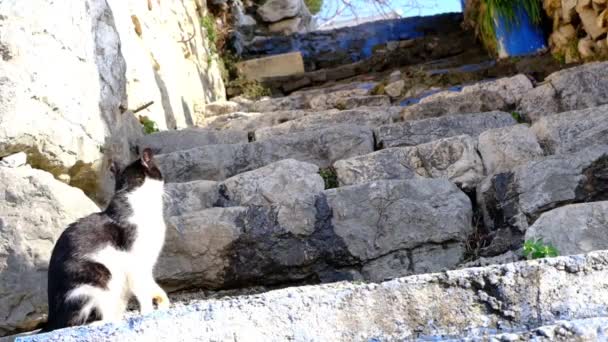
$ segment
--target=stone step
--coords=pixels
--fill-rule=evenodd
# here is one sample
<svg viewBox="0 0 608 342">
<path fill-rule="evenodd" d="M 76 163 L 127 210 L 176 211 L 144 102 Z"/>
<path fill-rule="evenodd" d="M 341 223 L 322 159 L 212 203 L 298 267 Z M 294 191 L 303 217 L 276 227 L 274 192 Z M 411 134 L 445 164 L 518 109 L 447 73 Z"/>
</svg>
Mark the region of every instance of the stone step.
<svg viewBox="0 0 608 342">
<path fill-rule="evenodd" d="M 365 183 L 370 181 L 384 179 L 409 179 L 414 177 L 441 178 L 449 179 L 467 192 L 474 190 L 487 174 L 493 174 L 499 170 L 503 170 L 543 156 L 543 152 L 532 130 L 525 124 L 514 125 L 484 131 L 477 139 L 466 134 L 437 140 L 427 143 L 414 146 L 389 148 L 368 154 L 338 161 L 334 165 L 338 181 L 340 186 Z"/>
<path fill-rule="evenodd" d="M 154 154 L 162 154 L 204 146 L 211 145 L 248 143 L 248 135 L 246 131 L 230 130 L 219 131 L 210 129 L 198 128 L 188 128 L 184 129 L 168 131 L 164 131 L 143 136 L 137 140 L 136 145 L 142 152 L 144 147 L 151 148 Z"/>
<path fill-rule="evenodd" d="M 449 115 L 440 117 L 421 120 L 408 121 L 380 126 L 374 129 L 377 146 L 383 148 L 418 145 L 440 139 L 464 134 L 476 137 L 483 132 L 489 129 L 509 126 L 517 124 L 516 120 L 509 113 L 497 111 L 481 113 Z"/>
<path fill-rule="evenodd" d="M 167 184 L 167 235 L 165 248 L 157 266 L 157 278 L 167 289 L 240 287 L 245 284 L 270 285 L 277 283 L 292 283 L 309 279 L 328 281 L 339 279 L 364 279 L 377 281 L 403 275 L 451 269 L 463 261 L 465 252 L 464 244 L 473 229 L 471 222 L 472 210 L 469 198 L 450 182 L 443 180 L 418 179 L 383 181 L 324 191 L 324 183 L 315 165 L 287 159 L 230 178 L 220 183 L 205 181 Z"/>
<path fill-rule="evenodd" d="M 163 154 L 156 157 L 167 182 L 184 182 L 196 180 L 222 180 L 243 172 L 250 171 L 280 160 L 290 158 L 302 161 L 310 162 L 320 167 L 328 167 L 338 160 L 372 152 L 374 148 L 374 141 L 371 129 L 366 127 L 350 125 L 339 125 L 316 131 L 301 132 L 250 143 L 217 145 L 211 145 Z"/>
<path fill-rule="evenodd" d="M 583 149 L 591 145 L 604 144 L 608 144 L 608 105 L 585 109 L 559 113 L 545 116 L 539 119 L 532 125 L 532 129 L 537 135 L 543 146 L 548 154 L 572 153 Z"/>
<path fill-rule="evenodd" d="M 206 119 L 201 124 L 201 126 L 209 129 L 226 130 L 240 130 L 249 132 L 253 132 L 258 129 L 274 126 L 311 115 L 316 115 L 323 116 L 341 112 L 337 109 L 331 109 L 322 111 L 312 110 L 291 110 L 271 112 L 262 113 L 248 112 L 238 112 Z"/>
<path fill-rule="evenodd" d="M 492 255 L 500 254 L 521 243 L 523 234 L 542 213 L 565 204 L 595 201 L 608 200 L 608 183 L 606 173 L 608 162 L 608 144 L 589 147 L 575 153 L 550 156 L 533 160 L 516 167 L 494 175 L 484 180 L 477 190 L 478 205 L 483 214 L 485 226 L 495 238 L 485 252 Z"/>
<path fill-rule="evenodd" d="M 136 316 L 120 322 L 59 330 L 48 334 L 22 337 L 20 342 L 55 341 L 69 342 L 74 341 L 197 340 L 282 341 L 286 340 L 337 341 L 447 340 L 452 339 L 487 340 L 499 336 L 506 338 L 519 334 L 534 337 L 526 332 L 546 334 L 553 340 L 570 340 L 578 335 L 593 340 L 604 338 L 606 320 L 602 318 L 608 298 L 608 253 L 603 251 L 582 255 L 563 257 L 407 277 L 378 284 L 341 283 L 326 285 L 288 288 L 255 295 L 212 300 L 193 301 L 185 305 L 176 305 L 168 311 L 158 311 L 146 316 Z M 548 328 L 554 325 L 567 327 L 563 329 Z"/>
<path fill-rule="evenodd" d="M 608 62 L 594 62 L 571 68 L 558 71 L 548 76 L 543 83 L 531 90 L 522 98 L 519 110 L 528 120 L 533 122 L 544 116 L 559 112 L 576 110 L 599 106 L 608 104 Z"/>
<path fill-rule="evenodd" d="M 360 107 L 355 109 L 338 111 L 329 111 L 315 114 L 311 114 L 282 123 L 267 127 L 260 128 L 254 131 L 254 136 L 256 141 L 263 140 L 278 136 L 294 133 L 320 129 L 330 126 L 344 124 L 349 124 L 373 127 L 392 123 L 399 120 L 402 108 L 397 106 L 381 106 L 379 107 Z"/>
<path fill-rule="evenodd" d="M 539 218 L 525 233 L 526 240 L 542 239 L 546 243 L 550 244 L 556 248 L 561 255 L 569 255 L 585 253 L 596 250 L 604 250 L 608 249 L 608 238 L 605 233 L 608 229 L 608 201 L 601 201 L 599 202 L 573 204 L 554 209 L 543 214 Z M 604 196 L 606 200 L 608 200 L 608 196 Z"/>
</svg>

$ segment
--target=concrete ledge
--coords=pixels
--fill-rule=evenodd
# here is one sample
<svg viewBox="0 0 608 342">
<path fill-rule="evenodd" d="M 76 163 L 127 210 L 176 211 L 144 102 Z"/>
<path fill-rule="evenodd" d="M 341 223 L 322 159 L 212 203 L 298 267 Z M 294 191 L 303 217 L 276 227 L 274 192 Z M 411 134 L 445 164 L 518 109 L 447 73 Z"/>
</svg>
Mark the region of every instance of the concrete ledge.
<svg viewBox="0 0 608 342">
<path fill-rule="evenodd" d="M 48 334 L 22 337 L 16 341 L 220 341 L 228 340 L 249 341 L 388 341 L 418 338 L 422 339 L 485 338 L 504 333 L 528 332 L 541 326 L 608 315 L 608 252 L 603 251 L 583 255 L 557 258 L 407 277 L 378 284 L 363 284 L 341 283 L 317 286 L 296 287 L 255 295 L 218 300 L 198 301 L 163 312 L 155 312 L 145 317 L 135 317 L 117 323 L 60 330 Z"/>
<path fill-rule="evenodd" d="M 304 65 L 302 56 L 300 52 L 290 52 L 292 53 L 279 54 L 261 58 L 253 59 L 237 63 L 236 66 L 240 74 L 242 74 L 246 79 L 261 81 L 266 78 L 272 77 L 287 76 L 304 73 Z"/>
</svg>

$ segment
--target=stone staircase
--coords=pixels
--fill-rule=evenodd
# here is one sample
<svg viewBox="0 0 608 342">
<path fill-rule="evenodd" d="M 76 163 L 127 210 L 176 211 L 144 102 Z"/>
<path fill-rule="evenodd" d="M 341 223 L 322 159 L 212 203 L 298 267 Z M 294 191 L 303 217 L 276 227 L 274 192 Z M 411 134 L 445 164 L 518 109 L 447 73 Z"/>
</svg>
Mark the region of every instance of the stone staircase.
<svg viewBox="0 0 608 342">
<path fill-rule="evenodd" d="M 200 127 L 146 135 L 137 144 L 154 149 L 167 183 L 166 218 L 168 228 L 166 246 L 157 268 L 158 281 L 169 291 L 258 287 L 277 287 L 346 281 L 338 284 L 294 287 L 253 296 L 182 303 L 169 310 L 108 325 L 77 328 L 20 339 L 26 341 L 124 340 L 365 341 L 468 339 L 512 340 L 516 337 L 563 341 L 587 331 L 606 338 L 608 256 L 604 251 L 586 255 L 444 272 L 489 261 L 512 261 L 526 236 L 541 237 L 569 255 L 608 249 L 606 205 L 608 197 L 608 63 L 593 63 L 556 72 L 540 83 L 521 74 L 438 90 L 422 89 L 413 105 L 402 106 L 402 99 L 377 93 L 378 81 L 348 81 L 302 90 L 280 97 L 250 101 L 239 99 L 209 106 L 208 117 L 198 123 Z M 574 226 L 556 225 L 554 215 L 575 214 Z M 588 329 L 562 328 L 569 323 Z"/>
</svg>

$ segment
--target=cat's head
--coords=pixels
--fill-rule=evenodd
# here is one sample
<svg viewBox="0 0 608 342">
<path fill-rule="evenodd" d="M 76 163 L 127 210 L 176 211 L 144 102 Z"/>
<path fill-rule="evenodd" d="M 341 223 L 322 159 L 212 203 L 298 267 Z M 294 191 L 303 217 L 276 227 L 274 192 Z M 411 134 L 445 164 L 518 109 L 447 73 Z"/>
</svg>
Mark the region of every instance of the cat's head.
<svg viewBox="0 0 608 342">
<path fill-rule="evenodd" d="M 112 163 L 111 170 L 115 176 L 115 191 L 126 190 L 133 190 L 142 186 L 147 179 L 163 182 L 163 178 L 160 169 L 158 168 L 153 156 L 152 150 L 149 148 L 144 149 L 140 158 L 134 161 L 129 165 L 123 168 L 121 168 L 117 163 Z"/>
</svg>

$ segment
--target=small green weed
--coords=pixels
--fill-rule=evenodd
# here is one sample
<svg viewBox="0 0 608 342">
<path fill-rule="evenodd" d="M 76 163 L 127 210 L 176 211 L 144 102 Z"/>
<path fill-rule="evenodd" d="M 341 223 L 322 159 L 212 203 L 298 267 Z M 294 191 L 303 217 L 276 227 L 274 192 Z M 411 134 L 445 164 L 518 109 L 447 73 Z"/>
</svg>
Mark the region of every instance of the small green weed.
<svg viewBox="0 0 608 342">
<path fill-rule="evenodd" d="M 522 116 L 519 112 L 513 111 L 515 112 L 511 112 L 512 117 L 519 123 L 525 123 L 525 121 Z"/>
<path fill-rule="evenodd" d="M 337 176 L 335 169 L 333 167 L 329 167 L 327 168 L 323 168 L 319 170 L 319 175 L 323 178 L 325 185 L 325 189 L 329 189 L 336 188 L 338 187 L 338 183 Z"/>
<path fill-rule="evenodd" d="M 149 134 L 154 133 L 159 131 L 157 126 L 155 122 L 146 116 L 139 116 L 139 120 L 140 122 L 143 126 L 144 132 L 145 134 Z"/>
<path fill-rule="evenodd" d="M 215 44 L 217 40 L 217 33 L 215 24 L 215 20 L 213 16 L 209 14 L 206 14 L 200 18 L 200 22 L 201 26 L 205 29 L 206 35 L 207 38 L 212 45 L 216 45 Z"/>
<path fill-rule="evenodd" d="M 314 15 L 318 14 L 321 10 L 323 6 L 323 0 L 304 0 L 305 4 L 313 16 Z"/>
<path fill-rule="evenodd" d="M 524 242 L 523 252 L 525 257 L 528 259 L 535 259 L 551 257 L 555 257 L 559 255 L 558 251 L 555 247 L 550 244 L 546 244 L 540 239 L 536 239 L 534 240 L 528 240 Z"/>
<path fill-rule="evenodd" d="M 230 86 L 240 89 L 241 92 L 244 97 L 252 100 L 256 100 L 264 96 L 268 96 L 272 95 L 271 90 L 263 86 L 260 82 L 253 80 L 249 80 L 243 77 L 238 77 L 238 78 L 230 82 Z"/>
</svg>

